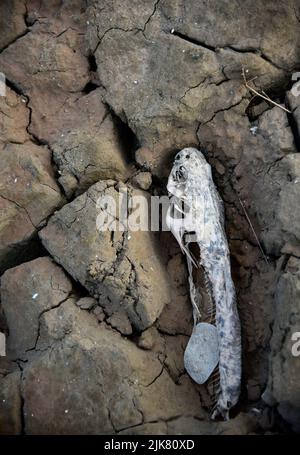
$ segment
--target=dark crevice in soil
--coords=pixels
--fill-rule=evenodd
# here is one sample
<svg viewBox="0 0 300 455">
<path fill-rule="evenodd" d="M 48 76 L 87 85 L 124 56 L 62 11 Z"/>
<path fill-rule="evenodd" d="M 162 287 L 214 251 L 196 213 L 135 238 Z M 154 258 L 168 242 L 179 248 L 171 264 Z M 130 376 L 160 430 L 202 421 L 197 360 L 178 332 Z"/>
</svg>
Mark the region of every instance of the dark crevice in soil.
<svg viewBox="0 0 300 455">
<path fill-rule="evenodd" d="M 98 87 L 100 86 L 95 83 L 91 81 L 89 81 L 85 86 L 82 91 L 83 94 L 88 94 L 97 89 L 98 88 L 100 88 Z"/>
<path fill-rule="evenodd" d="M 260 115 L 266 111 L 274 108 L 276 106 L 270 101 L 268 101 L 257 96 L 252 98 L 248 105 L 246 110 L 246 114 L 248 117 L 250 122 L 253 122 L 258 119 Z M 275 86 L 268 90 L 267 94 L 271 100 L 273 100 L 279 104 L 281 104 L 288 109 L 291 110 L 286 96 L 287 91 L 289 91 L 295 82 L 287 79 L 284 83 L 277 87 Z M 263 107 L 256 115 L 254 112 L 255 108 L 261 106 Z M 288 117 L 291 116 L 287 112 Z"/>
<path fill-rule="evenodd" d="M 23 244 L 20 243 L 13 248 L 9 256 L 9 260 L 1 264 L 0 274 L 4 273 L 8 269 L 15 267 L 23 263 L 25 263 L 35 259 L 39 257 L 49 256 L 49 254 L 42 244 L 40 240 L 37 232 L 35 232 L 31 238 Z"/>
<path fill-rule="evenodd" d="M 177 37 L 181 39 L 197 46 L 199 46 L 211 51 L 215 52 L 216 50 L 217 49 L 212 46 L 208 45 L 205 43 L 197 40 L 181 33 L 176 31 L 171 31 L 172 34 Z"/>
<path fill-rule="evenodd" d="M 98 71 L 97 70 L 97 65 L 95 57 L 93 54 L 90 54 L 88 57 L 89 67 L 89 71 L 94 72 Z"/>
<path fill-rule="evenodd" d="M 21 392 L 20 394 L 20 399 L 21 403 L 20 410 L 21 428 L 21 435 L 25 435 L 26 434 L 25 429 L 26 422 L 25 421 L 25 401 L 23 396 Z"/>
<path fill-rule="evenodd" d="M 30 136 L 32 142 L 39 146 L 43 146 L 48 148 L 50 153 L 51 165 L 54 173 L 54 177 L 55 181 L 61 192 L 61 193 L 66 199 L 61 205 L 60 207 L 57 207 L 58 210 L 60 208 L 67 203 L 67 198 L 65 192 L 65 191 L 59 180 L 60 174 L 59 174 L 57 166 L 54 160 L 54 155 L 53 150 L 50 145 L 47 141 L 38 137 L 33 133 L 29 131 L 30 126 L 31 122 L 32 109 L 28 106 L 27 102 L 27 106 L 30 112 L 29 117 L 29 123 L 26 129 L 28 133 Z M 47 218 L 47 221 L 52 215 L 51 213 Z"/>
<path fill-rule="evenodd" d="M 26 128 L 26 130 L 31 139 L 32 142 L 39 146 L 45 146 L 49 149 L 52 168 L 54 172 L 54 176 L 56 183 L 61 191 L 62 195 L 66 196 L 65 193 L 63 186 L 60 184 L 59 180 L 59 176 L 60 176 L 58 172 L 57 166 L 54 160 L 54 155 L 53 150 L 50 145 L 49 142 L 42 138 L 40 138 L 33 133 L 30 129 L 31 124 L 32 120 L 32 109 L 29 105 L 30 101 L 28 97 L 25 98 L 27 99 L 26 106 L 29 111 L 29 119 L 28 124 Z M 51 213 L 50 216 L 52 215 Z"/>
<path fill-rule="evenodd" d="M 250 122 L 251 123 L 255 122 L 260 116 L 260 115 L 268 110 L 273 109 L 271 108 L 275 106 L 271 104 L 273 103 L 268 103 L 268 102 L 258 97 L 252 99 L 247 107 L 245 112 Z M 255 108 L 261 106 L 261 110 L 257 113 L 255 113 Z"/>
<path fill-rule="evenodd" d="M 0 50 L 0 55 L 3 52 L 12 45 L 18 40 L 22 38 L 30 32 L 32 31 L 28 28 L 24 31 L 24 32 L 19 35 L 12 41 L 5 46 Z"/>
<path fill-rule="evenodd" d="M 26 128 L 26 130 L 31 139 L 31 141 L 37 145 L 45 145 L 49 146 L 47 142 L 45 140 L 38 138 L 35 134 L 30 131 L 30 128 L 32 120 L 32 109 L 29 105 L 30 100 L 29 98 L 24 92 L 20 85 L 19 85 L 12 81 L 8 79 L 6 79 L 6 85 L 13 91 L 18 95 L 23 97 L 26 101 L 26 106 L 29 111 L 29 115 L 28 124 Z"/>
<path fill-rule="evenodd" d="M 92 51 L 92 55 L 96 53 L 104 38 L 109 32 L 114 31 L 120 31 L 126 33 L 130 32 L 134 32 L 135 34 L 140 33 L 142 33 L 145 38 L 144 31 L 145 30 L 134 27 L 134 28 L 125 29 L 121 27 L 110 27 L 103 33 L 101 37 L 100 37 L 98 33 L 98 38 L 99 40 L 96 46 Z"/>
<path fill-rule="evenodd" d="M 139 142 L 137 137 L 133 131 L 129 126 L 127 121 L 123 121 L 114 111 L 111 106 L 104 102 L 113 120 L 115 126 L 118 132 L 118 138 L 122 148 L 124 157 L 128 164 L 134 162 L 135 158 L 135 152 L 140 146 Z M 124 115 L 125 119 L 126 117 L 125 113 Z"/>
<path fill-rule="evenodd" d="M 28 28 L 29 27 L 33 26 L 37 21 L 38 23 L 38 19 L 34 18 L 33 16 L 31 17 L 28 10 L 27 1 L 25 1 L 25 6 L 26 10 L 24 16 L 24 22 Z M 40 9 L 41 5 L 41 3 L 39 7 Z"/>
<path fill-rule="evenodd" d="M 288 100 L 287 103 L 288 107 L 291 111 L 291 113 L 286 115 L 293 135 L 296 148 L 299 153 L 300 151 L 300 135 L 297 123 L 292 110 L 289 105 Z"/>
<path fill-rule="evenodd" d="M 148 191 L 149 192 L 154 195 L 157 195 L 161 196 L 166 195 L 168 194 L 166 186 L 167 186 L 167 178 L 162 179 L 157 176 L 153 174 L 152 177 L 152 182 L 151 186 Z"/>
<path fill-rule="evenodd" d="M 88 59 L 89 67 L 90 79 L 89 81 L 83 89 L 82 92 L 83 94 L 87 94 L 95 90 L 101 86 L 98 76 L 97 71 L 97 65 L 95 57 L 93 54 L 89 54 L 87 58 Z"/>
<path fill-rule="evenodd" d="M 260 57 L 268 63 L 278 69 L 287 73 L 286 69 L 273 62 L 270 58 L 259 49 L 251 47 L 242 49 L 238 47 L 231 45 L 226 46 L 222 49 L 227 49 L 240 53 L 250 53 L 258 55 Z"/>
<path fill-rule="evenodd" d="M 68 298 L 73 296 L 74 297 L 78 299 L 86 297 L 92 297 L 84 286 L 83 286 L 77 281 L 75 281 L 73 277 L 64 269 L 62 265 L 59 266 L 62 267 L 62 268 L 64 272 L 72 283 L 72 293 Z M 51 258 L 50 253 L 48 253 L 48 254 Z"/>
<path fill-rule="evenodd" d="M 237 106 L 243 102 L 247 97 L 242 96 L 240 100 L 233 104 L 228 107 L 220 109 L 214 112 L 213 116 L 208 120 L 201 124 L 201 122 L 199 125 L 197 129 L 197 135 L 198 137 L 198 132 L 200 127 L 209 123 L 214 120 L 215 116 L 220 113 L 223 112 L 228 111 L 233 108 Z"/>
<path fill-rule="evenodd" d="M 72 297 L 72 290 L 71 292 L 67 294 L 68 295 L 57 304 L 52 306 L 52 307 L 46 309 L 41 312 L 38 317 L 38 325 L 36 337 L 34 345 L 32 348 L 26 349 L 25 353 L 26 357 L 25 358 L 25 362 L 27 359 L 28 353 L 35 351 L 39 351 L 38 347 L 38 343 L 41 335 L 41 321 L 43 316 L 47 313 L 53 310 L 58 308 L 70 298 Z"/>
<path fill-rule="evenodd" d="M 1 305 L 1 301 L 0 304 L 0 332 L 4 333 L 8 336 L 9 331 L 7 322 L 6 317 L 4 313 L 3 307 Z M 0 372 L 1 370 L 1 357 L 0 359 Z"/>
<path fill-rule="evenodd" d="M 14 91 L 17 95 L 25 97 L 27 100 L 28 98 L 24 93 L 21 87 L 21 86 L 14 82 L 6 78 L 5 81 L 6 85 L 13 91 Z"/>
</svg>

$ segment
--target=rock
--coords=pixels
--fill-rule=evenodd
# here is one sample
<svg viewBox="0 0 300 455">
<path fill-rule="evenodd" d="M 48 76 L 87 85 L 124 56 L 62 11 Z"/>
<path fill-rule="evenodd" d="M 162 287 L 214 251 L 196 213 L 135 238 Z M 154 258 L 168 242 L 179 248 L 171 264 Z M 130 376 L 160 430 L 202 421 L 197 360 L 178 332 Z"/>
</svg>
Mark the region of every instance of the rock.
<svg viewBox="0 0 300 455">
<path fill-rule="evenodd" d="M 62 26 L 73 26 L 77 25 L 78 32 L 82 32 L 81 27 L 86 26 L 85 17 L 85 4 L 84 0 L 67 0 L 62 4 L 57 4 L 57 0 L 50 0 L 40 3 L 35 0 L 27 0 L 26 4 L 27 10 L 27 21 L 31 24 L 42 22 L 41 26 L 48 27 L 54 34 L 54 32 L 58 33 L 62 31 L 67 31 Z"/>
<path fill-rule="evenodd" d="M 0 27 L 1 31 L 0 44 L 0 50 L 2 50 L 9 45 L 14 41 L 23 35 L 24 35 L 27 29 L 25 21 L 26 11 L 26 6 L 22 0 L 3 0 L 0 5 Z"/>
<path fill-rule="evenodd" d="M 126 314 L 129 321 L 137 330 L 143 330 L 153 324 L 160 314 L 163 308 L 170 300 L 168 277 L 164 268 L 163 259 L 159 254 L 157 241 L 155 233 L 147 231 L 126 232 L 118 230 L 113 234 L 108 230 L 98 231 L 96 223 L 100 210 L 99 201 L 105 197 L 110 197 L 117 201 L 121 190 L 114 181 L 101 181 L 93 186 L 85 193 L 66 205 L 50 219 L 46 228 L 41 231 L 40 235 L 44 245 L 55 259 L 59 263 L 97 299 L 107 315 L 111 316 L 122 309 Z M 118 325 L 115 317 L 113 324 L 120 331 L 124 330 L 124 322 Z M 132 189 L 132 194 L 143 197 L 147 194 Z M 130 328 L 126 325 L 126 335 Z M 126 186 L 122 189 L 126 192 Z"/>
<path fill-rule="evenodd" d="M 271 342 L 271 349 L 268 384 L 266 392 L 264 396 L 268 394 L 278 403 L 278 410 L 282 416 L 292 427 L 294 431 L 300 432 L 299 420 L 300 414 L 300 398 L 299 381 L 300 367 L 298 362 L 296 344 L 297 338 L 293 338 L 293 334 L 299 332 L 299 318 L 300 310 L 299 306 L 300 284 L 300 260 L 294 257 L 290 257 L 283 272 L 280 277 L 277 286 L 275 299 L 276 303 L 276 311 Z"/>
<path fill-rule="evenodd" d="M 169 373 L 175 382 L 176 384 L 184 373 L 185 369 L 184 364 L 184 352 L 186 348 L 189 338 L 186 336 L 181 335 L 173 336 L 164 335 L 165 343 L 165 358 L 164 363 Z"/>
<path fill-rule="evenodd" d="M 296 126 L 299 131 L 300 119 L 300 103 L 299 96 L 300 92 L 299 85 L 299 78 L 298 80 L 293 86 L 289 92 L 287 92 L 287 100 L 290 108 L 292 112 L 292 117 L 296 123 Z M 299 137 L 298 139 L 298 148 L 299 146 Z M 297 77 L 297 72 L 296 75 Z"/>
<path fill-rule="evenodd" d="M 250 131 L 251 125 L 247 118 L 241 116 L 241 107 L 223 113 L 217 114 L 212 122 L 199 128 L 199 138 L 203 147 L 208 147 L 208 154 L 212 149 L 217 149 L 217 156 L 223 163 L 225 157 L 235 168 L 231 185 L 233 185 L 250 218 L 254 227 L 259 233 L 259 237 L 266 249 L 267 253 L 277 255 L 283 252 L 298 249 L 297 240 L 300 236 L 297 226 L 297 216 L 295 195 L 299 171 L 298 166 L 298 157 L 293 135 L 285 112 L 276 107 L 262 114 L 259 119 L 257 134 L 253 136 Z M 287 217 L 286 211 L 294 214 L 294 218 Z M 217 132 L 212 140 L 212 130 Z M 236 122 L 233 129 L 232 121 Z"/>
<path fill-rule="evenodd" d="M 104 312 L 102 308 L 98 306 L 97 306 L 93 309 L 93 313 L 96 317 L 99 322 L 103 322 L 105 318 L 105 316 Z"/>
<path fill-rule="evenodd" d="M 81 193 L 92 184 L 101 179 L 126 179 L 127 173 L 125 158 L 126 156 L 126 151 L 119 136 L 119 132 L 114 124 L 111 116 L 107 111 L 101 100 L 101 96 L 99 90 L 98 89 L 79 99 L 76 103 L 77 111 L 73 112 L 68 121 L 63 132 L 53 145 L 54 159 L 59 168 L 60 176 L 59 181 L 62 185 L 68 197 L 72 195 L 75 189 Z"/>
<path fill-rule="evenodd" d="M 39 146 L 32 142 L 27 130 L 30 120 L 30 111 L 27 105 L 28 101 L 26 97 L 17 95 L 14 91 L 6 86 L 6 97 L 0 97 L 0 156 L 3 163 L 0 173 L 1 180 L 0 189 L 0 209 L 1 213 L 0 234 L 0 272 L 21 262 L 26 258 L 28 260 L 37 255 L 40 249 L 35 239 L 37 230 L 48 216 L 61 204 L 62 200 L 60 190 L 55 181 L 51 161 L 51 154 L 48 148 Z"/>
<path fill-rule="evenodd" d="M 14 268 L 7 270 L 1 278 L 1 301 L 9 329 L 9 336 L 7 339 L 7 351 L 10 358 L 25 358 L 27 352 L 35 348 L 39 335 L 39 327 L 41 315 L 58 305 L 70 294 L 72 287 L 70 281 L 66 276 L 60 267 L 53 263 L 47 256 L 18 266 Z"/>
<path fill-rule="evenodd" d="M 154 347 L 156 339 L 158 335 L 157 331 L 154 326 L 149 328 L 144 331 L 143 331 L 139 338 L 137 343 L 140 348 L 143 349 L 148 350 L 152 350 Z"/>
<path fill-rule="evenodd" d="M 188 295 L 182 296 L 176 294 L 171 300 L 165 307 L 158 321 L 158 326 L 161 331 L 167 334 L 171 335 L 178 334 L 191 335 L 192 329 L 192 316 L 190 304 L 188 297 Z"/>
<path fill-rule="evenodd" d="M 103 324 L 99 326 L 93 316 L 81 310 L 69 299 L 58 307 L 44 313 L 41 318 L 41 334 L 38 344 L 39 354 L 32 352 L 29 361 L 24 368 L 22 384 L 22 392 L 24 400 L 25 430 L 27 434 L 112 434 L 130 427 L 150 424 L 152 420 L 171 419 L 179 414 L 200 415 L 199 404 L 196 394 L 188 381 L 176 386 L 165 372 L 161 373 L 162 365 L 154 354 L 138 349 L 133 342 L 126 340 Z M 51 384 L 51 407 L 48 398 L 49 384 Z"/>
<path fill-rule="evenodd" d="M 0 65 L 7 78 L 15 84 L 29 99 L 28 105 L 32 112 L 29 132 L 44 142 L 51 143 L 65 127 L 64 119 L 69 116 L 69 110 L 77 109 L 74 103 L 83 89 L 89 81 L 89 64 L 84 52 L 84 31 L 86 26 L 82 13 L 80 17 L 79 3 L 84 7 L 84 1 L 77 1 L 77 14 L 74 15 L 74 2 L 69 0 L 62 5 L 48 8 L 43 5 L 37 14 L 41 14 L 42 20 L 36 20 L 27 34 L 20 39 L 15 41 L 0 54 Z M 29 15 L 39 8 L 30 1 Z"/>
<path fill-rule="evenodd" d="M 274 177 L 279 178 L 282 182 L 282 187 L 279 196 L 278 204 L 277 227 L 276 231 L 278 238 L 283 234 L 283 239 L 280 239 L 283 244 L 281 251 L 288 254 L 300 254 L 299 240 L 300 236 L 299 222 L 300 220 L 298 211 L 295 211 L 298 201 L 298 192 L 300 181 L 300 156 L 297 154 L 291 154 L 281 161 L 277 171 L 274 171 Z"/>
<path fill-rule="evenodd" d="M 26 96 L 26 101 L 30 110 L 30 118 L 26 124 L 29 133 L 43 143 L 50 144 L 54 158 L 58 166 L 60 175 L 59 180 L 69 198 L 75 191 L 82 192 L 99 179 L 114 178 L 127 178 L 126 159 L 126 151 L 111 115 L 101 101 L 101 89 L 95 89 L 96 85 L 90 81 L 93 78 L 84 37 L 87 24 L 84 16 L 85 4 L 84 0 L 68 1 L 61 5 L 42 5 L 38 8 L 33 0 L 27 6 L 27 15 L 33 24 L 28 34 L 14 43 L 0 54 L 0 65 L 8 79 Z"/>
<path fill-rule="evenodd" d="M 269 105 L 267 101 L 262 100 L 262 102 L 256 105 L 251 106 L 249 109 L 249 113 L 250 117 L 254 118 L 258 118 L 262 113 L 268 110 L 269 110 Z"/>
<path fill-rule="evenodd" d="M 167 420 L 176 415 L 189 415 L 193 414 L 199 417 L 203 415 L 203 412 L 200 406 L 200 402 L 199 397 L 196 391 L 192 386 L 191 380 L 187 376 L 183 377 L 178 385 L 175 384 L 164 369 L 151 386 L 142 389 L 139 399 L 142 408 L 145 421 Z M 182 413 L 182 409 L 186 410 Z"/>
<path fill-rule="evenodd" d="M 0 96 L 0 133 L 1 131 L 0 142 L 1 146 L 7 142 L 20 143 L 23 143 L 30 138 L 26 129 L 29 123 L 29 118 L 30 112 L 27 106 L 27 98 L 19 96 L 6 85 L 6 96 Z"/>
<path fill-rule="evenodd" d="M 145 147 L 140 147 L 142 148 L 138 148 L 135 153 L 135 159 L 138 164 L 142 167 L 146 168 L 151 167 L 152 164 L 153 154 L 151 150 Z"/>
<path fill-rule="evenodd" d="M 21 414 L 21 410 L 22 402 L 21 404 L 20 385 L 20 373 L 16 371 L 3 377 L 0 376 L 0 435 L 13 435 L 20 434 L 22 430 Z"/>
<path fill-rule="evenodd" d="M 84 310 L 89 310 L 93 308 L 93 307 L 97 305 L 97 301 L 94 299 L 90 297 L 82 297 L 84 298 L 80 298 L 76 303 L 78 307 Z"/>
<path fill-rule="evenodd" d="M 123 120 L 127 122 L 136 134 L 141 145 L 151 150 L 151 156 L 146 157 L 146 165 L 156 174 L 163 175 L 166 171 L 165 160 L 173 150 L 182 148 L 188 144 L 196 146 L 198 142 L 196 133 L 199 125 L 211 121 L 215 114 L 240 103 L 247 94 L 241 74 L 241 67 L 246 68 L 249 79 L 256 77 L 255 82 L 262 90 L 275 89 L 288 81 L 288 73 L 297 67 L 297 45 L 290 37 L 298 31 L 298 20 L 293 10 L 273 4 L 267 10 L 263 0 L 255 4 L 249 0 L 242 10 L 234 4 L 228 14 L 228 5 L 221 7 L 216 1 L 208 5 L 204 2 L 192 1 L 187 9 L 178 2 L 169 1 L 161 3 L 137 1 L 133 12 L 132 1 L 103 5 L 92 0 L 88 9 L 89 23 L 88 31 L 91 48 L 96 49 L 95 54 L 101 80 L 105 88 L 104 95 L 106 101 Z M 205 9 L 209 14 L 198 14 Z M 269 22 L 270 13 L 275 21 Z M 280 33 L 283 28 L 290 32 Z"/>
<path fill-rule="evenodd" d="M 258 429 L 258 425 L 256 419 L 252 415 L 241 412 L 234 418 L 228 421 L 220 422 L 218 425 L 218 434 L 227 435 L 244 435 L 256 433 Z"/>
<path fill-rule="evenodd" d="M 201 384 L 207 381 L 217 366 L 219 359 L 219 350 L 218 335 L 216 327 L 214 325 L 206 323 L 198 323 L 194 328 L 194 329 L 187 345 L 184 355 L 184 362 L 185 368 L 189 375 L 196 383 Z"/>
<path fill-rule="evenodd" d="M 22 144 L 9 143 L 0 147 L 0 155 L 3 165 L 0 172 L 0 208 L 1 214 L 0 237 L 0 250 L 1 270 L 4 270 L 18 261 L 19 250 L 21 246 L 28 244 L 49 215 L 62 204 L 62 196 L 54 178 L 51 163 L 51 154 L 47 147 L 38 146 L 30 142 Z"/>
<path fill-rule="evenodd" d="M 147 190 L 149 189 L 152 183 L 152 177 L 150 172 L 139 172 L 133 179 L 133 184 L 137 185 L 140 189 Z"/>
<path fill-rule="evenodd" d="M 121 309 L 120 310 L 115 312 L 107 319 L 107 323 L 118 330 L 119 331 L 124 335 L 131 335 L 132 333 L 132 327 L 129 319 L 125 311 Z"/>
</svg>

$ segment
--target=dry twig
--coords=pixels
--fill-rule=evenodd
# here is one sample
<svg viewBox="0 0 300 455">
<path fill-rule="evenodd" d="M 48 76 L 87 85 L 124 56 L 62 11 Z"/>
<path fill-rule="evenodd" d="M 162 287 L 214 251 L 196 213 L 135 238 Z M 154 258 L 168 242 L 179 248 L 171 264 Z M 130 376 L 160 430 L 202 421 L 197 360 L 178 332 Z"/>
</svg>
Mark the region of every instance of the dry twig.
<svg viewBox="0 0 300 455">
<path fill-rule="evenodd" d="M 239 196 L 238 197 L 238 198 L 244 212 L 246 218 L 254 235 L 260 250 L 266 263 L 268 264 L 269 263 L 267 258 L 265 254 L 261 244 L 255 231 L 251 221 L 246 210 L 244 205 L 241 200 Z"/>
<path fill-rule="evenodd" d="M 248 81 L 246 78 L 245 71 L 244 67 L 242 67 L 242 75 L 246 88 L 257 96 L 258 96 L 269 102 L 283 110 L 288 113 L 291 113 L 291 111 L 279 104 L 272 100 L 271 99 L 268 95 L 264 94 L 264 92 L 261 93 L 258 91 L 252 86 L 248 83 L 255 79 L 256 78 L 254 78 Z"/>
</svg>

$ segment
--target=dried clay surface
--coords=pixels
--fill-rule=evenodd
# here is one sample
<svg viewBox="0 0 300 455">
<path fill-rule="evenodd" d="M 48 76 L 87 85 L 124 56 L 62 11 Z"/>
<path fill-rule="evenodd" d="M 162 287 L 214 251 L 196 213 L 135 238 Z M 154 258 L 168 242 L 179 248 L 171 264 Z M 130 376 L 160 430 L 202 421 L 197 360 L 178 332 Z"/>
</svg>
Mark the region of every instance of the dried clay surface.
<svg viewBox="0 0 300 455">
<path fill-rule="evenodd" d="M 299 431 L 299 386 L 300 364 L 292 352 L 294 332 L 299 332 L 300 246 L 300 106 L 299 88 L 293 76 L 300 67 L 300 10 L 298 1 L 244 0 L 223 1 L 141 0 L 98 1 L 94 0 L 4 0 L 0 2 L 0 71 L 6 78 L 6 95 L 0 97 L 0 258 L 1 280 L 0 331 L 6 334 L 6 357 L 0 357 L 0 434 L 254 434 Z M 214 182 L 223 201 L 232 272 L 242 330 L 242 385 L 240 398 L 228 422 L 210 421 L 211 396 L 206 385 L 197 385 L 184 370 L 184 352 L 193 328 L 186 262 L 171 232 L 99 233 L 96 228 L 97 200 L 103 194 L 116 198 L 124 190 L 147 198 L 167 194 L 166 185 L 175 154 L 184 147 L 199 148 L 212 168 Z M 248 82 L 289 112 L 249 92 L 242 75 L 243 67 Z"/>
</svg>

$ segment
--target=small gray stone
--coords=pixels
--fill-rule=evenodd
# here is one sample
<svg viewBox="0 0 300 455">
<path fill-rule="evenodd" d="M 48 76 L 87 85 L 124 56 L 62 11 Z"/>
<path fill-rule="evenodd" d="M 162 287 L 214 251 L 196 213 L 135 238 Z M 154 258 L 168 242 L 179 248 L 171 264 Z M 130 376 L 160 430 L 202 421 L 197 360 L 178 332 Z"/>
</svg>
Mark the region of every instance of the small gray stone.
<svg viewBox="0 0 300 455">
<path fill-rule="evenodd" d="M 103 322 L 105 319 L 105 314 L 103 310 L 100 306 L 98 306 L 93 309 L 93 313 L 99 322 Z"/>
<path fill-rule="evenodd" d="M 133 179 L 133 183 L 137 185 L 140 189 L 147 190 L 149 189 L 152 183 L 152 176 L 150 172 L 139 172 Z"/>
<path fill-rule="evenodd" d="M 219 357 L 219 353 L 218 336 L 216 327 L 207 323 L 198 323 L 195 327 L 184 354 L 184 364 L 188 373 L 196 383 L 203 384 L 210 376 L 218 363 Z"/>
<path fill-rule="evenodd" d="M 107 319 L 107 323 L 124 335 L 131 335 L 132 333 L 132 328 L 130 322 L 126 313 L 124 310 L 120 309 L 120 310 L 114 313 Z"/>
<path fill-rule="evenodd" d="M 89 310 L 98 303 L 97 302 L 97 301 L 91 297 L 84 297 L 80 299 L 75 303 L 82 309 L 85 310 Z"/>
</svg>

